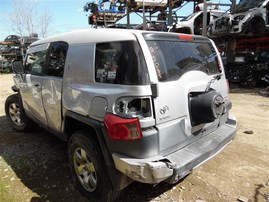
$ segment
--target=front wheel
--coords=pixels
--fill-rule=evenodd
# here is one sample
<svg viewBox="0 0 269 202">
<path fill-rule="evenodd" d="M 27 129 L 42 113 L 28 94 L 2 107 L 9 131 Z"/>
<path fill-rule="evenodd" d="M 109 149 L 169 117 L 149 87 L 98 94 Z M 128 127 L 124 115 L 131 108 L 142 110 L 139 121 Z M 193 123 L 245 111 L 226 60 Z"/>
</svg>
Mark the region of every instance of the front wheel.
<svg viewBox="0 0 269 202">
<path fill-rule="evenodd" d="M 5 102 L 5 112 L 7 117 L 10 121 L 12 125 L 12 126 L 15 130 L 23 132 L 26 131 L 32 130 L 35 124 L 27 117 L 19 100 L 19 96 L 18 94 L 14 94 L 7 97 L 7 98 Z"/>
<path fill-rule="evenodd" d="M 68 147 L 68 155 L 71 172 L 72 178 L 75 186 L 78 190 L 83 195 L 89 199 L 102 202 L 109 201 L 114 201 L 120 197 L 120 191 L 114 189 L 111 182 L 102 154 L 100 147 L 96 140 L 89 135 L 86 131 L 79 131 L 72 135 L 69 142 Z"/>
</svg>

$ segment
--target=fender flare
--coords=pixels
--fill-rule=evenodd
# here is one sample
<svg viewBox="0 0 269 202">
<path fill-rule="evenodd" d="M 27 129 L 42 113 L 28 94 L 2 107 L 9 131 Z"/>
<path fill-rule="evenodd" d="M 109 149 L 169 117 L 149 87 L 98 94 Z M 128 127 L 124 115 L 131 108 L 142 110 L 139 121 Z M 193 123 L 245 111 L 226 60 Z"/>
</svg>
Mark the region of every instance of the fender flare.
<svg viewBox="0 0 269 202">
<path fill-rule="evenodd" d="M 102 151 L 102 154 L 104 158 L 111 181 L 115 189 L 120 190 L 124 188 L 134 181 L 116 169 L 114 163 L 111 152 L 109 150 L 104 136 L 106 132 L 105 127 L 103 123 L 97 120 L 75 113 L 71 111 L 66 111 L 63 126 L 64 132 L 66 135 L 66 140 L 68 141 L 72 134 L 67 134 L 65 129 L 66 127 L 66 123 L 65 119 L 70 118 L 90 127 L 95 131 L 97 139 L 98 142 Z"/>
</svg>

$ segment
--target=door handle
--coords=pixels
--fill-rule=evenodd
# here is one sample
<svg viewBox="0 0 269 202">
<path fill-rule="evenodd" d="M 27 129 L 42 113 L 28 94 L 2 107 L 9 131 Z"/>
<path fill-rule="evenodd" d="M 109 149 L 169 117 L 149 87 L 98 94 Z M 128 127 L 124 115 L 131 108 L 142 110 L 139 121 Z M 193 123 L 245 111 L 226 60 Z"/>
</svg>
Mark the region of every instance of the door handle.
<svg viewBox="0 0 269 202">
<path fill-rule="evenodd" d="M 41 87 L 40 83 L 36 83 L 35 82 L 34 87 L 37 91 L 41 91 Z"/>
</svg>

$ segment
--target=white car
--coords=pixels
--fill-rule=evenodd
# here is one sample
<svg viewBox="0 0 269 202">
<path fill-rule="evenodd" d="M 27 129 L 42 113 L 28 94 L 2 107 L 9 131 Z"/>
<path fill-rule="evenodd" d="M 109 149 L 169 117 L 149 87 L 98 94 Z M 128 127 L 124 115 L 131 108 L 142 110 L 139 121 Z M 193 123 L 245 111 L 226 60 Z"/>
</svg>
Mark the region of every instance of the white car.
<svg viewBox="0 0 269 202">
<path fill-rule="evenodd" d="M 208 36 L 213 37 L 223 36 L 233 34 L 244 36 L 259 36 L 264 34 L 269 26 L 269 0 L 241 0 L 232 13 L 228 13 L 214 20 L 210 25 L 208 31 Z"/>
<path fill-rule="evenodd" d="M 203 20 L 203 11 L 198 11 L 188 16 L 180 21 L 172 27 L 169 31 L 169 32 L 184 33 L 190 34 L 201 35 L 202 34 Z M 221 10 L 208 10 L 207 13 L 207 25 L 215 19 L 225 14 L 225 11 Z"/>
</svg>

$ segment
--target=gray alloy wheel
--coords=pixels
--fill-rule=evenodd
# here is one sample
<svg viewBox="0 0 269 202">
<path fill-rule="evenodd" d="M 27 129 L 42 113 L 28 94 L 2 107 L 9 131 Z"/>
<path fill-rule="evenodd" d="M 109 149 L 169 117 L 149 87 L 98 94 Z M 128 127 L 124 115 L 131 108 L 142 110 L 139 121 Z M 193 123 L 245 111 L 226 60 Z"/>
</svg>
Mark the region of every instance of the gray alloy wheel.
<svg viewBox="0 0 269 202">
<path fill-rule="evenodd" d="M 120 198 L 121 194 L 121 190 L 117 190 L 113 187 L 105 162 L 101 148 L 98 142 L 94 137 L 95 137 L 92 130 L 82 130 L 74 133 L 71 137 L 68 144 L 68 159 L 70 167 L 72 179 L 74 183 L 75 188 L 83 195 L 91 201 L 102 202 L 112 202 L 116 201 Z"/>
<path fill-rule="evenodd" d="M 34 130 L 37 126 L 34 122 L 29 119 L 25 113 L 22 105 L 20 101 L 20 95 L 18 94 L 14 94 L 9 96 L 8 96 L 5 102 L 5 113 L 7 117 L 11 123 L 13 128 L 18 131 L 23 132 L 30 131 Z"/>
<path fill-rule="evenodd" d="M 81 149 L 80 147 L 75 150 L 73 158 L 75 171 L 77 176 L 77 177 L 82 185 L 87 191 L 91 192 L 95 191 L 95 190 L 97 186 L 97 176 L 94 165 L 86 151 L 82 148 Z"/>
<path fill-rule="evenodd" d="M 9 106 L 9 110 L 8 108 L 10 118 L 13 123 L 18 126 L 22 126 L 25 124 L 22 121 L 21 117 L 20 108 L 19 104 L 17 103 L 11 103 Z"/>
</svg>

